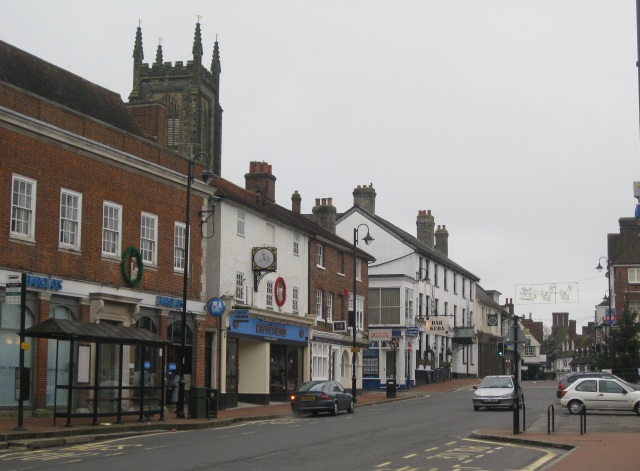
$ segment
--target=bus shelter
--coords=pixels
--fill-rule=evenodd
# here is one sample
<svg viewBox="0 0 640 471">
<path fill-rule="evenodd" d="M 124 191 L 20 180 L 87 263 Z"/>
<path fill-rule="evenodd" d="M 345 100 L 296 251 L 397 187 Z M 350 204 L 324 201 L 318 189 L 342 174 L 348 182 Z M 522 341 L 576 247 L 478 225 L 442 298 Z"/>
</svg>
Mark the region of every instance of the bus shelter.
<svg viewBox="0 0 640 471">
<path fill-rule="evenodd" d="M 72 426 L 72 417 L 93 417 L 93 425 L 99 425 L 98 417 L 116 417 L 119 424 L 123 415 L 139 415 L 140 422 L 156 414 L 164 421 L 166 347 L 170 342 L 149 330 L 106 323 L 91 323 L 51 318 L 25 330 L 25 337 L 40 338 L 56 341 L 56 365 L 54 394 L 62 399 L 61 404 L 64 411 L 59 410 L 58 400 L 54 400 L 54 426 L 57 416 L 66 418 L 66 426 Z M 65 375 L 59 375 L 58 361 L 68 362 Z M 68 359 L 59 359 L 58 351 L 68 352 Z M 61 342 L 68 342 L 66 348 L 60 349 Z"/>
</svg>

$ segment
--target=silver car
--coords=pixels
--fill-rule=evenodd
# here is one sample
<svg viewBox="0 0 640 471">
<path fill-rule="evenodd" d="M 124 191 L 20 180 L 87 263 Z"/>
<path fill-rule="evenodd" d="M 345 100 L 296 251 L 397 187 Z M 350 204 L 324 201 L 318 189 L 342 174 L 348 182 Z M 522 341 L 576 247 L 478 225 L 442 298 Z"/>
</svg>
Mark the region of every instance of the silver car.
<svg viewBox="0 0 640 471">
<path fill-rule="evenodd" d="M 514 410 L 516 397 L 514 376 L 506 375 L 485 376 L 478 386 L 474 386 L 473 405 L 475 411 L 478 411 L 481 407 L 492 408 L 507 408 L 510 410 Z M 525 401 L 520 387 L 519 387 L 518 394 L 521 402 Z"/>
</svg>

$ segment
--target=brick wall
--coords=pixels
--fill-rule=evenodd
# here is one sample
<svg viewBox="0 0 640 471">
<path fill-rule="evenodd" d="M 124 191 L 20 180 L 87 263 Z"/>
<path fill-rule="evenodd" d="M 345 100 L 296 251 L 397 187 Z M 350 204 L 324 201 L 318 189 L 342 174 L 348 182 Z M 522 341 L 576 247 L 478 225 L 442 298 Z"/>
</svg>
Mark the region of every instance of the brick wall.
<svg viewBox="0 0 640 471">
<path fill-rule="evenodd" d="M 158 215 L 158 267 L 146 269 L 139 288 L 179 296 L 182 291 L 182 275 L 173 273 L 174 222 L 184 222 L 186 202 L 184 187 L 167 185 L 147 176 L 131 172 L 102 161 L 94 160 L 43 140 L 34 139 L 0 127 L 0 155 L 7 164 L 0 167 L 0 213 L 5 215 L 0 221 L 0 251 L 3 265 L 18 269 L 118 286 L 126 286 L 120 271 L 120 259 L 104 259 L 101 254 L 103 201 L 109 201 L 122 205 L 122 251 L 130 246 L 140 247 L 140 229 L 141 211 Z M 14 241 L 8 237 L 11 208 L 11 180 L 14 173 L 37 181 L 35 235 L 35 244 Z M 60 207 L 60 192 L 62 187 L 82 194 L 81 252 L 77 253 L 58 248 L 58 238 Z M 202 248 L 198 227 L 192 223 L 190 255 L 192 266 L 201 260 Z M 190 297 L 200 291 L 200 268 L 194 267 L 191 272 Z M 191 206 L 191 221 L 198 221 L 197 212 L 204 200 L 194 196 Z"/>
<path fill-rule="evenodd" d="M 316 262 L 318 247 L 318 242 L 313 241 L 310 246 L 309 254 L 310 278 L 310 313 L 316 313 L 316 290 L 320 289 L 324 292 L 323 299 L 323 308 L 326 313 L 326 305 L 327 293 L 333 293 L 333 321 L 348 320 L 348 295 L 344 296 L 345 289 L 350 294 L 353 290 L 353 277 L 354 272 L 353 253 L 341 250 L 328 244 L 322 244 L 324 252 L 324 268 L 318 268 Z M 368 295 L 368 278 L 367 263 L 363 260 L 361 279 L 356 282 L 357 296 L 365 296 L 364 315 L 364 325 L 366 330 L 368 324 L 368 307 L 367 303 Z M 326 324 L 318 320 L 317 330 L 330 332 L 334 331 L 330 322 Z"/>
</svg>

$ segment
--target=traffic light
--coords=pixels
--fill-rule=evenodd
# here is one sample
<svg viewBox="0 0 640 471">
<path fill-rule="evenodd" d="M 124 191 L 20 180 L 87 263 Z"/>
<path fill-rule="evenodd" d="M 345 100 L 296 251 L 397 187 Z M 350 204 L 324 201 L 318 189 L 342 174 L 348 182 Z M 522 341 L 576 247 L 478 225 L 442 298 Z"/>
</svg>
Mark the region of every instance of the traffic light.
<svg viewBox="0 0 640 471">
<path fill-rule="evenodd" d="M 500 342 L 497 344 L 498 350 L 498 355 L 500 356 L 504 356 L 504 343 Z"/>
</svg>

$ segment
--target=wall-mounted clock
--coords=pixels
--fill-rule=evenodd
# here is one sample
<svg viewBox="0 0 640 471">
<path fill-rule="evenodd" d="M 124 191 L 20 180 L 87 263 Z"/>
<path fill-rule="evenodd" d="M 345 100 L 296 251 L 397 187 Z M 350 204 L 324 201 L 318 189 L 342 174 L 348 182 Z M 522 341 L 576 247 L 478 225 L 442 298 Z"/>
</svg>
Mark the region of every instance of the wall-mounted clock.
<svg viewBox="0 0 640 471">
<path fill-rule="evenodd" d="M 254 247 L 252 250 L 252 263 L 254 271 L 276 271 L 277 265 L 277 249 L 274 247 Z"/>
</svg>

